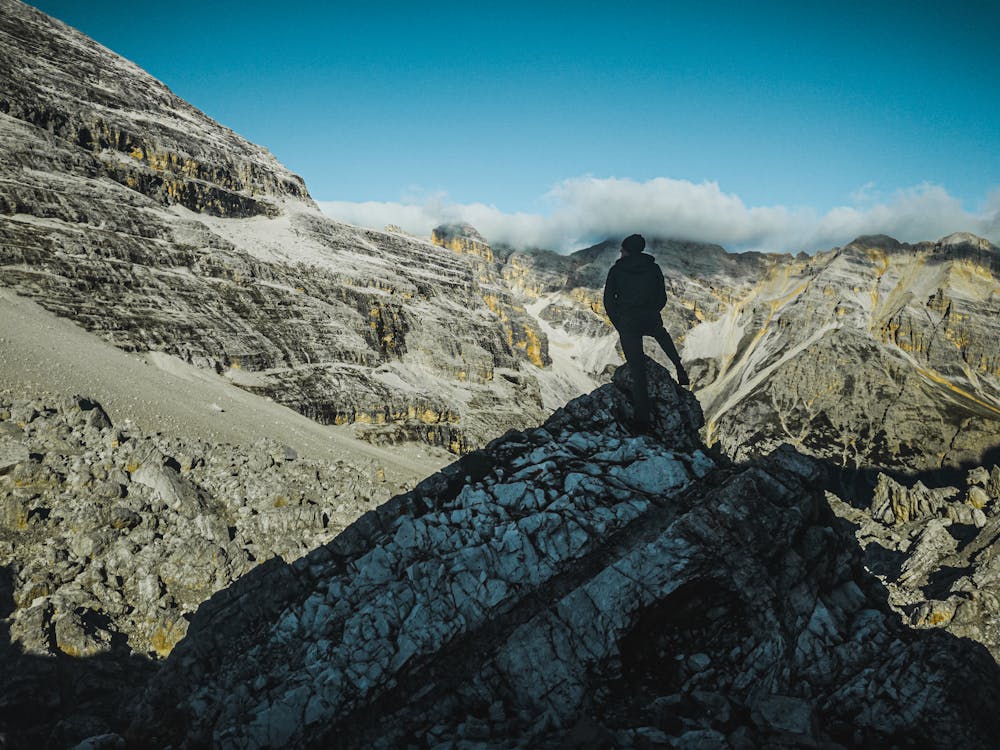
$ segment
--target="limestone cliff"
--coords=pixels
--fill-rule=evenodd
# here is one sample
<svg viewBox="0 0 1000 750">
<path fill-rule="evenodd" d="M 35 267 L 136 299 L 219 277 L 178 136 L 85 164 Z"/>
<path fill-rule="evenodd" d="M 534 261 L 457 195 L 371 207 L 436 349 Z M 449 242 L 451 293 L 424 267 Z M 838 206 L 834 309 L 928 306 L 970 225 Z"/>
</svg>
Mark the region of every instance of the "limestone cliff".
<svg viewBox="0 0 1000 750">
<path fill-rule="evenodd" d="M 288 405 L 323 423 L 358 425 L 358 436 L 376 442 L 422 441 L 458 452 L 478 446 L 502 430 L 542 418 L 543 407 L 538 375 L 548 362 L 546 337 L 503 286 L 485 244 L 485 255 L 461 255 L 400 233 L 363 230 L 329 220 L 319 212 L 302 183 L 264 150 L 209 119 L 140 69 L 72 29 L 15 0 L 0 2 L 0 283 L 77 322 L 129 352 L 160 351 L 228 375 L 235 384 Z M 551 395 L 564 401 L 572 390 Z"/>
<path fill-rule="evenodd" d="M 476 271 L 477 287 L 484 303 L 496 316 L 509 345 L 514 349 L 523 353 L 529 362 L 541 368 L 551 364 L 546 340 L 537 323 L 515 299 L 515 295 L 504 283 L 505 279 L 489 245 L 475 229 L 468 225 L 445 225 L 433 230 L 431 239 L 435 244 L 473 258 L 472 263 Z"/>
</svg>

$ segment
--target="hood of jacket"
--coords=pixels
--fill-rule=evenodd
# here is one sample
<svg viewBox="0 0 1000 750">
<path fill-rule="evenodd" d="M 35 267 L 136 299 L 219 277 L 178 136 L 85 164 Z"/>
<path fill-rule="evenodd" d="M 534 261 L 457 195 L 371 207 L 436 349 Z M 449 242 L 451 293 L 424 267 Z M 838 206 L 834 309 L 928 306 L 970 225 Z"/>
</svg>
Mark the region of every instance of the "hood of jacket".
<svg viewBox="0 0 1000 750">
<path fill-rule="evenodd" d="M 650 255 L 644 252 L 636 254 L 623 256 L 616 261 L 614 266 L 618 271 L 633 274 L 644 275 L 649 272 L 651 266 L 655 263 L 655 259 Z"/>
</svg>

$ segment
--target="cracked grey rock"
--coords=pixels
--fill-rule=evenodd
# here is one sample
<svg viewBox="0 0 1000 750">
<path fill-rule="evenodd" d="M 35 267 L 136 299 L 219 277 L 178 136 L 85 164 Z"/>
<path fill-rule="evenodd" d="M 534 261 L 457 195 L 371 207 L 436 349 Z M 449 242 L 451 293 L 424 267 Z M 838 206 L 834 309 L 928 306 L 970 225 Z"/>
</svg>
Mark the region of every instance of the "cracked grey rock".
<svg viewBox="0 0 1000 750">
<path fill-rule="evenodd" d="M 200 607 L 184 639 L 151 682 L 129 731 L 165 743 L 308 746 L 333 741 L 344 747 L 394 747 L 411 740 L 434 747 L 445 742 L 509 742 L 511 746 L 560 747 L 571 737 L 612 737 L 625 748 L 664 741 L 673 746 L 728 746 L 730 736 L 745 746 L 876 746 L 902 736 L 931 747 L 951 747 L 958 737 L 973 747 L 988 747 L 994 735 L 985 696 L 996 694 L 997 665 L 984 649 L 939 630 L 909 631 L 890 607 L 881 584 L 863 569 L 858 546 L 830 510 L 822 491 L 823 467 L 788 447 L 757 461 L 734 465 L 709 453 L 697 438 L 702 416 L 693 397 L 654 365 L 651 373 L 656 409 L 652 436 L 632 436 L 619 420 L 627 418 L 627 367 L 609 384 L 566 405 L 538 429 L 510 433 L 359 519 L 335 540 L 293 565 L 261 567 Z M 933 529 L 914 548 L 932 549 Z M 952 669 L 960 651 L 964 667 Z"/>
<path fill-rule="evenodd" d="M 921 628 L 941 628 L 960 636 L 972 638 L 987 646 L 995 658 L 1000 659 L 1000 560 L 995 549 L 1000 527 L 997 501 L 989 495 L 992 478 L 1000 474 L 1000 467 L 977 467 L 965 472 L 966 485 L 928 488 L 918 480 L 910 487 L 880 474 L 868 509 L 854 508 L 839 498 L 830 497 L 833 509 L 856 526 L 856 536 L 864 550 L 866 565 L 884 581 L 889 591 L 891 603 L 911 625 Z"/>
</svg>

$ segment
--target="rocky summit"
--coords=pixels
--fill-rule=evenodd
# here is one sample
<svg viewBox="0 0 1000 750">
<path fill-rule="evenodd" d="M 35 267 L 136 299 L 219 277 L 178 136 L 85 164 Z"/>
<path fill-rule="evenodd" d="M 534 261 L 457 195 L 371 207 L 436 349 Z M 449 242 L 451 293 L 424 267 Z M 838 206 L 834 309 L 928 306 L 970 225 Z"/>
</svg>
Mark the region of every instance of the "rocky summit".
<svg viewBox="0 0 1000 750">
<path fill-rule="evenodd" d="M 104 712 L 103 739 L 144 746 L 201 747 L 992 747 L 998 729 L 996 715 L 1000 670 L 985 647 L 941 630 L 912 630 L 889 605 L 890 592 L 865 567 L 851 527 L 832 512 L 822 489 L 835 468 L 785 447 L 759 459 L 733 464 L 700 442 L 701 411 L 695 399 L 655 366 L 651 380 L 656 404 L 652 434 L 630 433 L 626 368 L 611 383 L 569 403 L 538 428 L 510 432 L 366 514 L 333 539 L 289 564 L 274 557 L 204 603 L 190 622 L 186 636 L 160 665 L 119 665 L 144 686 L 140 699 Z"/>
</svg>

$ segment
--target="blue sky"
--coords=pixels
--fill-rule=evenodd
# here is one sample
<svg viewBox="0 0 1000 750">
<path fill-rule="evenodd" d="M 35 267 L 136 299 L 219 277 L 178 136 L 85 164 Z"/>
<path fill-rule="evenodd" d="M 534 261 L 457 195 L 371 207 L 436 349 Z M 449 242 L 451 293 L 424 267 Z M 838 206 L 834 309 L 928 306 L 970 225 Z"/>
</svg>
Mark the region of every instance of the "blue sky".
<svg viewBox="0 0 1000 750">
<path fill-rule="evenodd" d="M 1000 241 L 1000 3 L 986 0 L 941 3 L 885 2 L 571 2 L 480 4 L 465 2 L 175 2 L 37 0 L 34 4 L 140 65 L 206 113 L 269 150 L 305 179 L 313 197 L 329 212 L 359 224 L 397 223 L 420 232 L 441 218 L 478 220 L 499 240 L 566 246 L 627 227 L 612 216 L 626 212 L 629 225 L 693 235 L 736 247 L 812 248 L 850 241 L 849 231 L 886 231 L 907 240 L 906 232 L 978 231 Z M 927 212 L 940 212 L 940 226 L 928 222 Z"/>
</svg>

